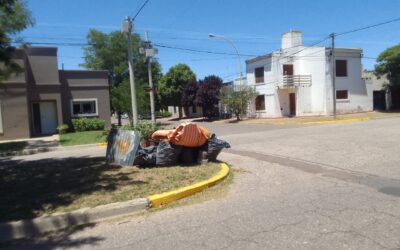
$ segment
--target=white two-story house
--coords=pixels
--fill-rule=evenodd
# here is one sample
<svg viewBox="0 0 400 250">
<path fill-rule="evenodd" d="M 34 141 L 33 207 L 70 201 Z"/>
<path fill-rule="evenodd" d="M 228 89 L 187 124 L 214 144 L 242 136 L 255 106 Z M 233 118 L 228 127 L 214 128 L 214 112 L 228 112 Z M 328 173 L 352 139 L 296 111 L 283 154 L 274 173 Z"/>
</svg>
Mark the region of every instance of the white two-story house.
<svg viewBox="0 0 400 250">
<path fill-rule="evenodd" d="M 249 108 L 249 117 L 273 117 L 294 116 L 329 115 L 333 113 L 333 100 L 331 48 L 316 46 L 302 46 L 302 33 L 298 31 L 291 31 L 282 34 L 282 44 L 281 49 L 265 55 L 246 60 L 246 70 L 247 84 L 255 87 L 259 95 Z M 361 59 L 363 50 L 350 48 L 335 48 L 335 63 L 336 105 L 337 113 L 347 113 L 372 111 L 372 87 L 365 83 L 361 76 L 362 70 Z"/>
</svg>

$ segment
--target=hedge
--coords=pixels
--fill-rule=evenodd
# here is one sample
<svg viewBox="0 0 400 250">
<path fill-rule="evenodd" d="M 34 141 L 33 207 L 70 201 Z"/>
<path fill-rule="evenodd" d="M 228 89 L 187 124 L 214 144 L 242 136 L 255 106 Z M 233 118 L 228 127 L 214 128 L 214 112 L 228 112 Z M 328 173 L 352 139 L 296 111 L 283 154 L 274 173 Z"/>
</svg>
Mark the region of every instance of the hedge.
<svg viewBox="0 0 400 250">
<path fill-rule="evenodd" d="M 78 132 L 85 131 L 100 130 L 104 130 L 105 126 L 105 121 L 97 118 L 80 118 L 78 119 L 72 119 L 72 121 L 73 129 Z"/>
</svg>

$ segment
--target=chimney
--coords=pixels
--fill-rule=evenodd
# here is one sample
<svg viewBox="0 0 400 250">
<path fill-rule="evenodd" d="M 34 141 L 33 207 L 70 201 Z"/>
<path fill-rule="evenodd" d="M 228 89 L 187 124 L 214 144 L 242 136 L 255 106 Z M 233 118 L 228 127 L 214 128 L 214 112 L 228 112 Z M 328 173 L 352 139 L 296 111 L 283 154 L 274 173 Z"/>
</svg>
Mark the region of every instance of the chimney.
<svg viewBox="0 0 400 250">
<path fill-rule="evenodd" d="M 294 47 L 303 45 L 302 44 L 302 33 L 299 31 L 294 31 L 290 30 L 289 32 L 286 32 L 282 34 L 282 43 L 281 48 L 284 49 Z"/>
</svg>

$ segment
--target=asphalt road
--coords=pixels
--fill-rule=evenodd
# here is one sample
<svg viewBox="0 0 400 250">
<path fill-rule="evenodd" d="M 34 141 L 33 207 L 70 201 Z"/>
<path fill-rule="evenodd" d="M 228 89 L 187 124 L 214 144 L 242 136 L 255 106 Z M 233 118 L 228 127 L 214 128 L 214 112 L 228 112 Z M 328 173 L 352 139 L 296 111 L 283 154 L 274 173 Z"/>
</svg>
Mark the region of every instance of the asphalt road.
<svg viewBox="0 0 400 250">
<path fill-rule="evenodd" d="M 57 237 L 20 242 L 12 247 L 18 249 L 52 249 L 56 248 L 91 249 L 269 249 L 400 249 L 400 117 L 357 123 L 292 127 L 265 125 L 220 124 L 212 123 L 209 127 L 231 143 L 232 149 L 224 152 L 220 158 L 230 163 L 233 167 L 240 168 L 245 171 L 237 174 L 227 196 L 197 204 L 160 211 L 147 216 L 137 216 L 104 223 Z M 81 156 L 92 156 L 103 154 L 103 148 L 70 151 Z M 31 157 L 66 157 L 59 152 L 50 152 Z"/>
</svg>

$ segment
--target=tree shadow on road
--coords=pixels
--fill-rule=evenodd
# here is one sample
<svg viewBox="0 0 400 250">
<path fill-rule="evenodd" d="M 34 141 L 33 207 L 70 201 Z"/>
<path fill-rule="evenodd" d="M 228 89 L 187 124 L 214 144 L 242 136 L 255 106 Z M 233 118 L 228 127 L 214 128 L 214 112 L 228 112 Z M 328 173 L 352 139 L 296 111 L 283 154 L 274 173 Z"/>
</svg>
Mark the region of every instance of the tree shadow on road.
<svg viewBox="0 0 400 250">
<path fill-rule="evenodd" d="M 105 239 L 102 237 L 91 236 L 87 237 L 83 237 L 75 239 L 71 236 L 75 233 L 92 227 L 96 224 L 88 224 L 69 228 L 58 232 L 53 232 L 50 234 L 43 236 L 39 238 L 33 238 L 16 240 L 0 243 L 0 248 L 5 247 L 11 249 L 31 249 L 46 250 L 62 248 L 78 248 L 86 245 L 95 246 Z"/>
</svg>

